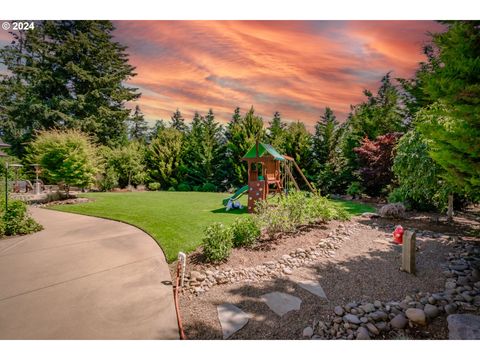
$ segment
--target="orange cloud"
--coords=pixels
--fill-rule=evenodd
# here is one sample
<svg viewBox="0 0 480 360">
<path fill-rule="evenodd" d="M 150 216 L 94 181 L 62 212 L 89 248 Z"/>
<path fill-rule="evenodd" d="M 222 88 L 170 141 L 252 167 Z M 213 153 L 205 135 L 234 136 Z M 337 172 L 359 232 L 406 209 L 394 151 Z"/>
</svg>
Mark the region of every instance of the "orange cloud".
<svg viewBox="0 0 480 360">
<path fill-rule="evenodd" d="M 126 83 L 139 89 L 143 94 L 138 103 L 149 120 L 168 119 L 177 107 L 189 120 L 195 111 L 205 113 L 211 107 L 220 121 L 227 122 L 236 106 L 245 111 L 252 105 L 268 121 L 276 110 L 288 121 L 301 120 L 311 127 L 327 106 L 333 108 L 339 119 L 344 119 L 348 113 L 351 105 L 363 100 L 362 90 L 366 88 L 376 90 L 382 76 L 389 71 L 393 71 L 393 77 L 407 77 L 413 75 L 419 61 L 423 61 L 422 44 L 428 40 L 427 31 L 441 31 L 443 26 L 432 21 L 115 21 L 115 39 L 128 47 L 131 62 L 136 68 L 137 75 Z M 0 43 L 6 38 L 0 34 Z"/>
</svg>

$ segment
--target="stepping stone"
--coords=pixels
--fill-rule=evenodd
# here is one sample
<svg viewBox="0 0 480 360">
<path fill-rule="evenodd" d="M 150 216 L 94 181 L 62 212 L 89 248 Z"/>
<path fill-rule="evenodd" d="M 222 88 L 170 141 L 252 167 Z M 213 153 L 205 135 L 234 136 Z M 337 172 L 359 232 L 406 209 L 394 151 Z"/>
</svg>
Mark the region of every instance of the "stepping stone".
<svg viewBox="0 0 480 360">
<path fill-rule="evenodd" d="M 480 316 L 471 314 L 455 314 L 453 315 L 449 315 L 447 318 L 449 333 L 449 340 L 480 340 Z"/>
<path fill-rule="evenodd" d="M 262 296 L 262 300 L 267 304 L 269 308 L 277 314 L 277 315 L 282 316 L 288 312 L 294 310 L 299 310 L 302 300 L 295 296 L 290 295 L 286 293 L 278 292 L 271 292 L 273 293 L 268 293 Z"/>
<path fill-rule="evenodd" d="M 229 303 L 225 303 L 217 306 L 218 317 L 221 325 L 223 335 L 223 339 L 226 339 L 244 327 L 248 322 L 250 316 L 237 307 Z"/>
<path fill-rule="evenodd" d="M 324 299 L 328 299 L 323 289 L 319 283 L 312 281 L 307 281 L 309 280 L 305 281 L 298 281 L 297 284 L 304 289 L 317 296 Z"/>
</svg>

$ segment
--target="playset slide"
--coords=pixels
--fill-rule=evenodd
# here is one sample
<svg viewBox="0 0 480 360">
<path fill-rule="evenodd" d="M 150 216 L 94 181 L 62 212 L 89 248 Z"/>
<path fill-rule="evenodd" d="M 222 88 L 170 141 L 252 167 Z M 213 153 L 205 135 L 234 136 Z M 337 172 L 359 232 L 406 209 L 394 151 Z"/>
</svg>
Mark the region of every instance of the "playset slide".
<svg viewBox="0 0 480 360">
<path fill-rule="evenodd" d="M 247 185 L 244 186 L 238 189 L 237 190 L 232 196 L 225 199 L 223 199 L 223 205 L 225 206 L 227 205 L 229 200 L 235 201 L 239 198 L 245 193 L 249 190 L 249 186 Z"/>
</svg>

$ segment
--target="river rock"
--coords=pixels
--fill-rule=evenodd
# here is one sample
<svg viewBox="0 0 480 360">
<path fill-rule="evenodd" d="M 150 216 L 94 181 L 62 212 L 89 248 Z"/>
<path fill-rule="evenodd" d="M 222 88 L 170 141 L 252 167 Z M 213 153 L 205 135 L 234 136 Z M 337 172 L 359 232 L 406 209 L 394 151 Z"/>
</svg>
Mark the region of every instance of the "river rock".
<svg viewBox="0 0 480 360">
<path fill-rule="evenodd" d="M 312 328 L 312 327 L 309 326 L 309 327 L 304 328 L 303 333 L 303 337 L 307 337 L 311 338 L 312 337 L 314 332 Z"/>
<path fill-rule="evenodd" d="M 444 306 L 444 309 L 447 314 L 454 314 L 457 310 L 458 306 L 454 303 L 452 303 Z"/>
<path fill-rule="evenodd" d="M 206 276 L 205 274 L 197 271 L 191 271 L 190 274 L 190 280 L 201 282 L 205 280 Z"/>
<path fill-rule="evenodd" d="M 369 332 L 373 334 L 374 335 L 379 335 L 380 332 L 379 331 L 375 325 L 371 323 L 367 323 L 366 326 Z"/>
<path fill-rule="evenodd" d="M 359 320 L 358 316 L 351 314 L 347 314 L 343 317 L 344 321 L 354 324 L 356 324 L 357 325 L 361 323 L 360 318 Z"/>
<path fill-rule="evenodd" d="M 360 307 L 364 312 L 369 313 L 375 311 L 375 307 L 374 304 L 368 303 L 366 304 L 360 306 Z"/>
<path fill-rule="evenodd" d="M 334 313 L 339 316 L 343 316 L 344 312 L 343 308 L 340 306 L 336 306 L 334 309 Z"/>
<path fill-rule="evenodd" d="M 434 305 L 428 304 L 426 304 L 424 308 L 424 312 L 427 318 L 433 319 L 434 318 L 438 316 L 439 312 L 438 308 Z"/>
<path fill-rule="evenodd" d="M 424 325 L 426 324 L 426 318 L 425 313 L 423 310 L 416 308 L 408 308 L 405 313 L 408 319 L 413 322 L 417 324 Z"/>
<path fill-rule="evenodd" d="M 397 315 L 390 321 L 391 326 L 397 329 L 403 329 L 407 325 L 408 321 L 402 313 L 401 313 Z"/>
<path fill-rule="evenodd" d="M 356 339 L 359 340 L 370 340 L 370 337 L 367 329 L 363 327 L 361 327 L 357 330 L 357 334 Z"/>
</svg>

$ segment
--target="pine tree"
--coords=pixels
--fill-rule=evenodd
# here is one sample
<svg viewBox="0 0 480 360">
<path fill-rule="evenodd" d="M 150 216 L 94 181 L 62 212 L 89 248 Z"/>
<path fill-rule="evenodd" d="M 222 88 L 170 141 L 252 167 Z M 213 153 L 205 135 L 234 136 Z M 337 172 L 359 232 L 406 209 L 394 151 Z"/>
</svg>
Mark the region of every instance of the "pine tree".
<svg viewBox="0 0 480 360">
<path fill-rule="evenodd" d="M 305 127 L 304 123 L 299 121 L 290 123 L 286 130 L 285 143 L 285 154 L 293 158 L 309 181 L 313 180 L 311 168 L 312 164 L 312 153 L 311 151 L 312 137 Z"/>
<path fill-rule="evenodd" d="M 417 117 L 417 127 L 427 142 L 430 156 L 445 170 L 444 178 L 461 192 L 468 194 L 474 199 L 480 199 L 480 79 L 480 21 L 455 21 L 448 24 L 448 31 L 433 35 L 432 44 L 435 54 L 430 60 L 427 68 L 419 75 L 422 85 L 422 90 L 434 104 L 421 110 Z"/>
<path fill-rule="evenodd" d="M 185 133 L 187 129 L 187 124 L 186 126 L 185 121 L 181 113 L 178 108 L 177 109 L 173 114 L 171 118 L 171 127 L 181 132 L 181 133 Z"/>
<path fill-rule="evenodd" d="M 160 120 L 156 120 L 156 121 L 148 136 L 148 138 L 149 142 L 150 142 L 157 137 L 159 133 L 165 129 L 167 127 L 165 121 L 162 119 L 158 119 Z"/>
<path fill-rule="evenodd" d="M 228 180 L 232 186 L 238 186 L 245 185 L 248 179 L 247 176 L 247 165 L 241 159 L 254 144 L 256 140 L 264 141 L 266 137 L 263 127 L 263 119 L 255 114 L 255 111 L 253 105 L 248 112 L 237 123 L 235 120 L 235 114 L 227 128 L 226 136 L 228 140 L 227 145 L 226 159 L 224 167 L 229 170 L 227 171 Z"/>
<path fill-rule="evenodd" d="M 315 133 L 313 137 L 313 147 L 312 151 L 316 161 L 319 165 L 326 164 L 331 157 L 332 152 L 335 145 L 335 141 L 336 139 L 335 135 L 337 124 L 336 117 L 330 107 L 326 107 L 324 114 L 320 117 L 319 121 L 315 124 Z"/>
<path fill-rule="evenodd" d="M 335 116 L 331 108 L 326 107 L 324 113 L 317 122 L 315 126 L 315 133 L 312 140 L 312 153 L 313 157 L 312 172 L 313 172 L 312 176 L 318 187 L 322 193 L 326 194 L 331 192 L 335 186 L 335 167 L 333 163 L 335 147 L 337 144 L 337 137 L 338 133 L 337 128 L 338 124 Z"/>
<path fill-rule="evenodd" d="M 222 181 L 224 180 L 222 164 L 224 160 L 224 143 L 222 127 L 215 121 L 215 117 L 211 108 L 205 117 L 200 116 L 199 112 L 196 112 L 192 121 L 191 129 L 186 137 L 185 154 L 185 163 L 184 170 L 186 179 L 191 185 L 196 186 L 204 185 L 210 183 L 218 187 L 222 186 Z"/>
<path fill-rule="evenodd" d="M 272 121 L 269 122 L 269 128 L 267 129 L 268 133 L 268 141 L 278 152 L 283 153 L 285 150 L 285 140 L 286 130 L 287 124 L 282 121 L 280 114 L 277 110 L 274 114 Z"/>
<path fill-rule="evenodd" d="M 144 117 L 143 113 L 141 112 L 140 107 L 136 105 L 133 115 L 129 120 L 129 134 L 130 139 L 136 140 L 144 143 L 147 139 L 148 129 L 148 124 Z"/>
<path fill-rule="evenodd" d="M 0 107 L 2 111 L 0 119 L 0 130 L 4 136 L 4 140 L 12 144 L 15 154 L 21 154 L 25 143 L 31 142 L 38 130 L 59 129 L 77 129 L 89 134 L 96 143 L 110 146 L 126 142 L 127 135 L 126 123 L 129 116 L 129 110 L 125 108 L 125 103 L 140 97 L 137 89 L 126 86 L 125 82 L 135 75 L 133 66 L 129 64 L 125 46 L 113 40 L 114 27 L 110 21 L 85 21 L 36 21 L 34 30 L 12 34 L 14 41 L 0 50 L 0 61 L 8 70 L 0 78 Z"/>
</svg>

